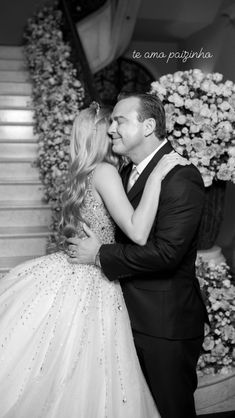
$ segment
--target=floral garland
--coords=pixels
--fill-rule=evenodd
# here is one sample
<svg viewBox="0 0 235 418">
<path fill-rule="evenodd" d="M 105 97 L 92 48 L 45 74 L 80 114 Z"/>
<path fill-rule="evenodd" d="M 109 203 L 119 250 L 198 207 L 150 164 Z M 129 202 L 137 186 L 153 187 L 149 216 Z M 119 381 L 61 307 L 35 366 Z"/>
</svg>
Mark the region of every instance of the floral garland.
<svg viewBox="0 0 235 418">
<path fill-rule="evenodd" d="M 41 180 L 44 186 L 44 200 L 52 206 L 52 223 L 51 228 L 54 233 L 51 238 L 51 243 L 56 242 L 58 225 L 61 208 L 61 195 L 63 191 L 68 168 L 70 136 L 72 123 L 79 110 L 83 105 L 84 90 L 77 78 L 77 73 L 69 59 L 71 51 L 69 45 L 64 42 L 61 29 L 62 23 L 62 13 L 54 6 L 44 8 L 28 21 L 24 36 L 25 42 L 25 53 L 33 83 L 34 129 L 39 140 L 38 158 L 36 164 L 39 168 Z"/>
<path fill-rule="evenodd" d="M 229 268 L 226 263 L 221 263 L 217 266 L 212 263 L 207 263 L 199 259 L 196 264 L 197 276 L 201 286 L 202 292 L 204 296 L 210 322 L 210 327 L 206 325 L 206 334 L 203 345 L 203 351 L 198 363 L 198 375 L 222 373 L 227 374 L 235 364 L 235 287 L 231 281 L 231 277 L 229 273 Z"/>
<path fill-rule="evenodd" d="M 179 71 L 173 74 L 168 74 L 163 76 L 157 81 L 151 84 L 151 94 L 157 94 L 163 102 L 165 106 L 166 116 L 166 125 L 169 139 L 176 150 L 190 159 L 192 163 L 196 165 L 201 173 L 206 187 L 210 186 L 215 179 L 235 182 L 235 84 L 231 81 L 222 82 L 223 77 L 220 73 L 208 74 L 204 74 L 201 70 L 195 69 L 187 71 Z"/>
</svg>

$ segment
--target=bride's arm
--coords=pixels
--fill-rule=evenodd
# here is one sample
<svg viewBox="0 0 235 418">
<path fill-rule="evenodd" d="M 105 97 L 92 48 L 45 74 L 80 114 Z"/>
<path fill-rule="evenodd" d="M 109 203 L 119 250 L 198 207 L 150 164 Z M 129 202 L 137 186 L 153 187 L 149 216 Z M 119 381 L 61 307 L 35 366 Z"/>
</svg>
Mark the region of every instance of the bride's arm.
<svg viewBox="0 0 235 418">
<path fill-rule="evenodd" d="M 145 245 L 148 237 L 157 211 L 161 186 L 161 179 L 177 164 L 187 164 L 186 160 L 173 153 L 163 157 L 150 175 L 147 181 L 138 207 L 134 210 L 125 193 L 121 179 L 116 168 L 108 163 L 103 163 L 97 166 L 94 176 L 94 187 L 101 197 L 108 211 L 116 223 L 131 240 L 140 245 Z"/>
</svg>

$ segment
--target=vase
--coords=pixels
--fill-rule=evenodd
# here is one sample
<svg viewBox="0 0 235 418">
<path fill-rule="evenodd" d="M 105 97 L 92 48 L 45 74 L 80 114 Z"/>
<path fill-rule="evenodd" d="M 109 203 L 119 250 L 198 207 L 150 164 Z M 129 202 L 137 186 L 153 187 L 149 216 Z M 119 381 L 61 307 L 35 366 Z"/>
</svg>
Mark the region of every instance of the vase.
<svg viewBox="0 0 235 418">
<path fill-rule="evenodd" d="M 203 414 L 221 412 L 226 411 L 235 410 L 235 368 L 226 375 L 219 374 L 215 375 L 210 375 L 199 377 L 198 387 L 195 393 L 195 400 L 196 410 L 198 415 Z"/>
<path fill-rule="evenodd" d="M 207 250 L 213 247 L 215 243 L 217 237 L 219 233 L 220 228 L 223 217 L 223 213 L 225 197 L 226 182 L 217 180 L 213 182 L 211 186 L 205 188 L 205 203 L 201 221 L 199 231 L 198 250 Z"/>
</svg>

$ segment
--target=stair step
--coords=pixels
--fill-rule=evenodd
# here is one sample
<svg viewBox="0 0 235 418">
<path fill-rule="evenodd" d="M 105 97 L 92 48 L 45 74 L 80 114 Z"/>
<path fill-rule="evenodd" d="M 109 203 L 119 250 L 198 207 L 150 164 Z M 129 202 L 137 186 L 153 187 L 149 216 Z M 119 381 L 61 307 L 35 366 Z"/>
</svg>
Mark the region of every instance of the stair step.
<svg viewBox="0 0 235 418">
<path fill-rule="evenodd" d="M 46 253 L 47 241 L 50 234 L 48 228 L 44 227 L 0 227 L 0 239 L 1 257 L 9 257 L 13 254 L 17 254 L 19 256 L 28 256 L 36 254 L 43 255 Z"/>
<path fill-rule="evenodd" d="M 7 108 L 27 108 L 32 109 L 33 103 L 32 105 L 32 100 L 31 96 L 26 96 L 28 95 L 23 96 L 11 95 L 0 95 L 0 108 L 6 109 Z"/>
<path fill-rule="evenodd" d="M 21 70 L 25 70 L 26 68 L 26 63 L 24 60 L 20 59 L 4 59 L 0 58 L 0 70 L 7 70 L 12 71 Z"/>
<path fill-rule="evenodd" d="M 9 179 L 22 177 L 25 178 L 32 180 L 39 181 L 39 169 L 34 165 L 33 164 L 34 161 L 30 158 L 26 159 L 20 159 L 12 158 L 6 159 L 0 158 L 0 177 L 3 177 Z"/>
<path fill-rule="evenodd" d="M 25 60 L 23 47 L 19 46 L 0 46 L 0 59 L 19 60 Z"/>
<path fill-rule="evenodd" d="M 0 123 L 14 123 L 14 124 L 18 123 L 23 124 L 28 123 L 32 124 L 33 122 L 34 111 L 33 110 L 25 109 L 0 109 Z"/>
<path fill-rule="evenodd" d="M 30 255 L 26 256 L 22 256 L 4 257 L 0 257 L 0 278 L 4 276 L 8 271 L 14 267 L 27 261 L 36 258 L 40 256 L 38 255 Z"/>
<path fill-rule="evenodd" d="M 24 126 L 32 126 L 33 128 L 33 125 L 34 127 L 33 122 L 18 122 L 20 121 L 14 122 L 5 122 L 0 121 L 0 126 L 5 126 L 6 124 L 10 126 L 15 126 L 19 127 Z"/>
<path fill-rule="evenodd" d="M 42 237 L 49 236 L 50 234 L 48 227 L 44 226 L 29 226 L 25 227 L 25 226 L 20 227 L 22 226 L 12 227 L 7 226 L 3 227 L 0 227 L 0 238 L 21 238 L 38 237 Z"/>
<path fill-rule="evenodd" d="M 51 219 L 51 211 L 50 206 L 40 201 L 4 201 L 0 203 L 0 228 L 8 225 L 16 227 L 19 226 L 49 226 Z"/>
<path fill-rule="evenodd" d="M 31 95 L 32 93 L 32 87 L 31 83 L 24 82 L 18 83 L 20 82 L 0 82 L 0 94 L 4 94 L 23 95 Z"/>
<path fill-rule="evenodd" d="M 43 187 L 40 181 L 23 178 L 17 179 L 11 179 L 5 178 L 0 180 L 0 202 L 4 200 L 9 200 L 13 201 L 18 200 L 39 200 L 43 198 Z"/>
<path fill-rule="evenodd" d="M 3 82 L 27 82 L 30 80 L 30 76 L 28 71 L 18 70 L 1 70 L 0 68 L 0 81 Z"/>
<path fill-rule="evenodd" d="M 9 140 L 24 140 L 37 141 L 37 137 L 33 130 L 33 124 L 27 125 L 7 124 L 6 124 L 1 125 L 0 123 L 0 139 Z"/>
<path fill-rule="evenodd" d="M 38 145 L 37 143 L 33 143 L 25 142 L 27 143 L 21 142 L 17 143 L 9 142 L 5 142 L 0 141 L 0 154 L 1 158 L 10 158 L 15 155 L 17 155 L 17 158 L 31 158 L 35 160 L 36 160 L 37 157 Z"/>
</svg>

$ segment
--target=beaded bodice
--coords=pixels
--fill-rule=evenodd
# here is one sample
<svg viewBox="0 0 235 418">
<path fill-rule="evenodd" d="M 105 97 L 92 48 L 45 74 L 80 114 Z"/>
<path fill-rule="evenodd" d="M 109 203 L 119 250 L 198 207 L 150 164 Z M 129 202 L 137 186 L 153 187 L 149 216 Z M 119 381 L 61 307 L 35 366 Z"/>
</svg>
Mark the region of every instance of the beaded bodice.
<svg viewBox="0 0 235 418">
<path fill-rule="evenodd" d="M 81 213 L 84 219 L 91 229 L 96 235 L 99 239 L 102 244 L 106 244 L 115 242 L 114 236 L 115 232 L 115 228 L 114 223 L 112 220 L 103 203 L 98 201 L 94 195 L 92 187 L 92 181 L 94 170 L 88 175 L 87 182 L 87 189 L 82 208 L 81 209 Z"/>
</svg>

